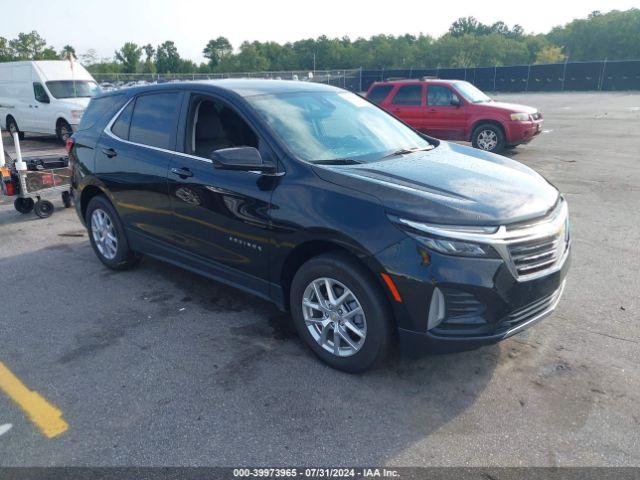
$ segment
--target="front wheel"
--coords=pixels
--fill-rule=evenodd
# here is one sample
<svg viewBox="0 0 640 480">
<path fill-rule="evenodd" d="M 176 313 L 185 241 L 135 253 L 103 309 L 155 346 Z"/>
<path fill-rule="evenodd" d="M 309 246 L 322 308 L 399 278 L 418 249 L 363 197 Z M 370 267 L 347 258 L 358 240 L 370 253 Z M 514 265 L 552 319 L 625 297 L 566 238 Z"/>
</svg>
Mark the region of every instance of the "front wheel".
<svg viewBox="0 0 640 480">
<path fill-rule="evenodd" d="M 71 126 L 65 120 L 61 120 L 58 124 L 57 128 L 57 132 L 58 139 L 65 143 L 67 140 L 73 133 Z"/>
<path fill-rule="evenodd" d="M 90 243 L 96 255 L 103 264 L 114 270 L 123 270 L 134 266 L 140 259 L 140 255 L 130 249 L 121 220 L 114 208 L 107 198 L 101 195 L 93 197 L 90 201 L 86 211 L 86 223 L 89 234 Z"/>
<path fill-rule="evenodd" d="M 504 135 L 501 128 L 493 124 L 482 124 L 475 129 L 472 136 L 472 145 L 476 148 L 494 153 L 498 153 L 504 150 L 505 144 Z"/>
<path fill-rule="evenodd" d="M 380 363 L 388 354 L 392 338 L 392 316 L 385 294 L 366 269 L 345 254 L 326 254 L 311 259 L 298 270 L 291 285 L 290 302 L 293 320 L 298 333 L 316 355 L 329 365 L 337 369 L 352 373 L 362 372 Z"/>
</svg>

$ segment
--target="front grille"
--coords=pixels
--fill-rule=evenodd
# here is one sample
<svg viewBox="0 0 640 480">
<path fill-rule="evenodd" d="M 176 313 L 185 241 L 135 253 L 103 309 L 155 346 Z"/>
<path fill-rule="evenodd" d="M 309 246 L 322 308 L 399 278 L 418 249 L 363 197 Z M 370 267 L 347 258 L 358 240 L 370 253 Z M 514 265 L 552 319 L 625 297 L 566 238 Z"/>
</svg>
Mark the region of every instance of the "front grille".
<svg viewBox="0 0 640 480">
<path fill-rule="evenodd" d="M 566 204 L 562 198 L 545 216 L 535 219 L 507 225 L 506 229 L 508 237 L 505 243 L 506 248 L 502 252 L 504 258 L 510 262 L 510 268 L 517 277 L 522 280 L 544 275 L 546 271 L 560 266 L 564 260 L 569 246 L 569 225 Z"/>
<path fill-rule="evenodd" d="M 529 275 L 540 272 L 552 267 L 558 261 L 560 256 L 564 252 L 564 248 L 558 248 L 563 241 L 559 234 L 557 235 L 520 243 L 512 243 L 508 247 L 511 259 L 519 276 Z"/>
<path fill-rule="evenodd" d="M 532 119 L 535 120 L 539 120 L 542 116 L 540 112 L 535 112 L 537 113 L 532 114 Z"/>
<path fill-rule="evenodd" d="M 554 308 L 558 302 L 564 287 L 564 282 L 560 288 L 555 291 L 551 294 L 540 299 L 516 310 L 509 314 L 505 320 L 501 324 L 501 330 L 507 330 L 517 326 L 518 325 L 533 319 L 540 315 L 541 315 Z"/>
</svg>

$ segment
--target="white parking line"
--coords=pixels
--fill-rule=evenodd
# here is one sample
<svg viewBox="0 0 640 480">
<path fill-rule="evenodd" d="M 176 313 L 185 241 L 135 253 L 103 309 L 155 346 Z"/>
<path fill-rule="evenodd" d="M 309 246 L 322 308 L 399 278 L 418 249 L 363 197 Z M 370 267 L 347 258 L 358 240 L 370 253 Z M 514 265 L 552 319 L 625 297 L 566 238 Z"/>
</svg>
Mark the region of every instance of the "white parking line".
<svg viewBox="0 0 640 480">
<path fill-rule="evenodd" d="M 5 425 L 0 425 L 0 436 L 1 436 L 8 432 L 12 428 L 12 424 L 3 424 Z"/>
</svg>

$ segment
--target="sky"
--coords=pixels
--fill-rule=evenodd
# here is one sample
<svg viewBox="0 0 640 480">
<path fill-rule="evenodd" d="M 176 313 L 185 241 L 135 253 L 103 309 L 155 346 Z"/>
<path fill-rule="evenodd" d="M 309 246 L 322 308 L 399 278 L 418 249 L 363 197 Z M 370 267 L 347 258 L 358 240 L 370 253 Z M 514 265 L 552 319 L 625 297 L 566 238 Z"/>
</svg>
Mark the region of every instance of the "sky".
<svg viewBox="0 0 640 480">
<path fill-rule="evenodd" d="M 585 17 L 592 11 L 626 10 L 633 7 L 640 8 L 640 0 L 536 0 L 532 1 L 454 0 L 431 2 L 427 0 L 360 1 L 348 0 L 272 0 L 268 1 L 228 0 L 223 1 L 189 0 L 61 0 L 24 0 L 15 8 L 9 7 L 10 1 L 2 0 L 0 19 L 0 37 L 13 38 L 20 32 L 36 31 L 58 50 L 66 44 L 71 44 L 79 55 L 93 47 L 100 58 L 112 56 L 127 40 L 142 45 L 149 43 L 155 46 L 166 40 L 174 40 L 181 56 L 198 62 L 203 61 L 202 50 L 209 39 L 225 35 L 237 49 L 244 40 L 275 41 L 280 43 L 325 35 L 329 37 L 369 37 L 376 34 L 427 34 L 437 37 L 446 32 L 453 21 L 462 16 L 474 16 L 481 22 L 490 24 L 501 19 L 508 25 L 520 24 L 526 32 L 545 33 L 555 26 L 564 24 L 578 17 Z"/>
</svg>

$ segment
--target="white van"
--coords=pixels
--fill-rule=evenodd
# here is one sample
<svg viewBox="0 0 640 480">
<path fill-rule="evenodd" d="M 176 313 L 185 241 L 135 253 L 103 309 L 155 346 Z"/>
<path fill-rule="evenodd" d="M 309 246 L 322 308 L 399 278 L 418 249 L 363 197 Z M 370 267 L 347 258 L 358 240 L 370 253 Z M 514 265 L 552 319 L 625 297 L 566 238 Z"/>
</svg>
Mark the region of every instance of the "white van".
<svg viewBox="0 0 640 480">
<path fill-rule="evenodd" d="M 0 63 L 0 126 L 4 129 L 19 133 L 21 139 L 26 132 L 57 135 L 60 140 L 65 141 L 71 135 L 78 124 L 92 96 L 98 92 L 99 88 L 90 73 L 80 64 L 65 60 L 59 61 L 31 61 Z"/>
</svg>

